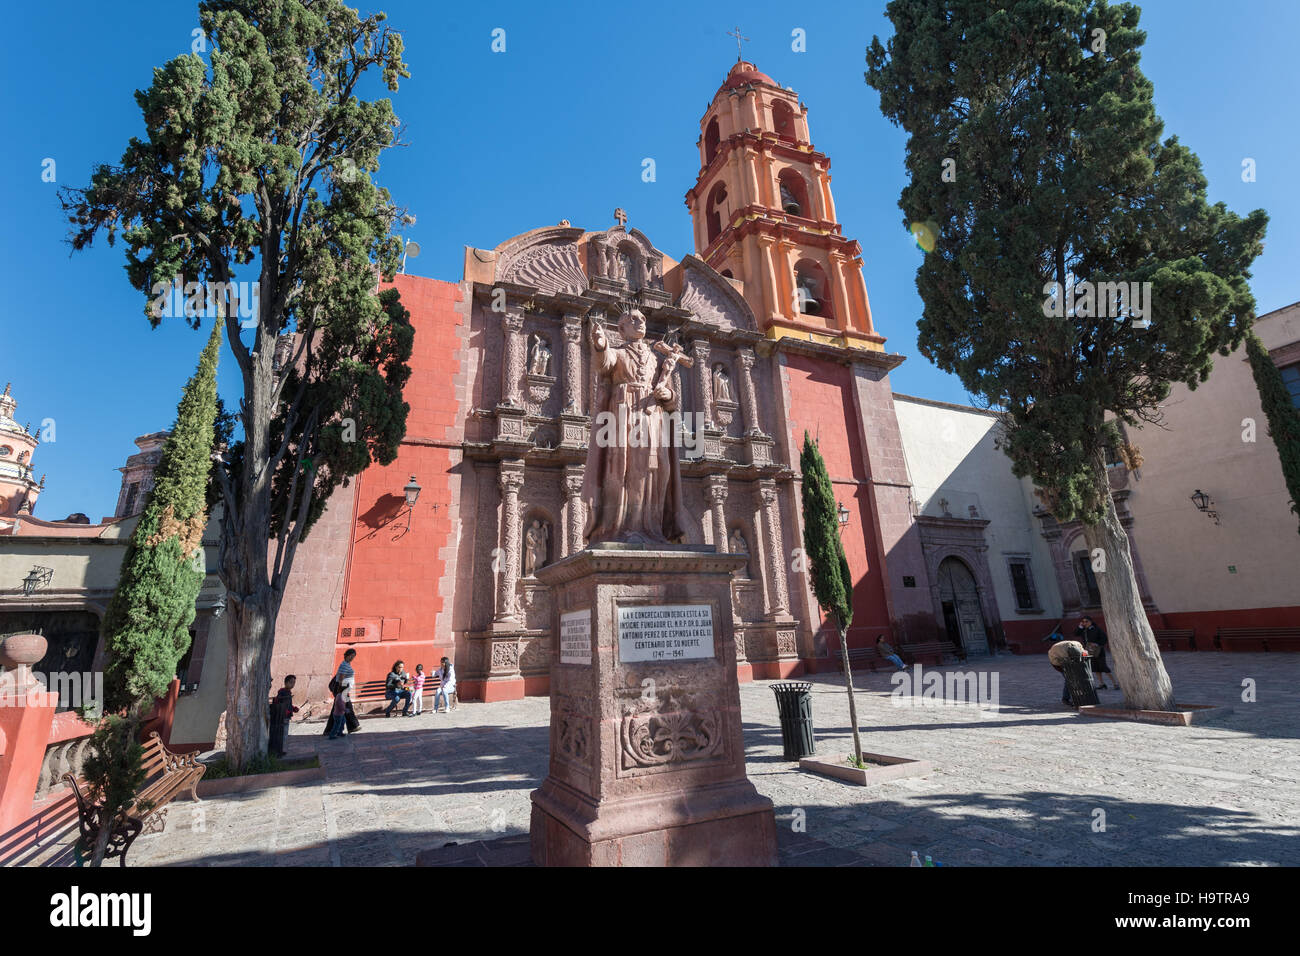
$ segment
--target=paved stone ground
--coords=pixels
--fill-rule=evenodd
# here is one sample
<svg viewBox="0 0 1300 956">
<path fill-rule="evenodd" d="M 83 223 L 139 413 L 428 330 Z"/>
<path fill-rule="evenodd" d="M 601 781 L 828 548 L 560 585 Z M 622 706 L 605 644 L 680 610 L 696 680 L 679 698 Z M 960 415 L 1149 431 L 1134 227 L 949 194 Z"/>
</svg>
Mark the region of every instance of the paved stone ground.
<svg viewBox="0 0 1300 956">
<path fill-rule="evenodd" d="M 1042 657 L 998 657 L 942 669 L 997 672 L 1000 709 L 981 717 L 973 706 L 895 708 L 888 673 L 854 673 L 865 751 L 928 759 L 936 766 L 930 775 L 859 788 L 800 771 L 783 760 L 775 701 L 766 681 L 741 686 L 748 771 L 757 788 L 775 802 L 783 865 L 906 865 L 913 848 L 948 865 L 1300 865 L 1300 723 L 1297 719 L 1300 654 L 1182 653 L 1165 656 L 1180 701 L 1231 707 L 1187 729 L 1079 717 L 1059 704 L 1061 680 Z M 514 865 L 524 862 L 531 792 L 547 769 L 547 700 L 538 698 L 493 704 L 464 704 L 451 714 L 367 720 L 357 737 L 328 742 L 317 724 L 295 725 L 288 755 L 322 754 L 326 781 L 171 805 L 163 833 L 138 839 L 130 854 L 131 865 L 410 865 L 418 852 L 453 844 L 439 863 Z M 819 755 L 847 754 L 850 745 L 843 679 L 819 674 L 812 689 Z M 1255 679 L 1258 703 L 1241 702 L 1243 678 Z M 1120 701 L 1120 694 L 1101 691 L 1103 703 Z M 1103 811 L 1105 831 L 1093 831 Z"/>
</svg>

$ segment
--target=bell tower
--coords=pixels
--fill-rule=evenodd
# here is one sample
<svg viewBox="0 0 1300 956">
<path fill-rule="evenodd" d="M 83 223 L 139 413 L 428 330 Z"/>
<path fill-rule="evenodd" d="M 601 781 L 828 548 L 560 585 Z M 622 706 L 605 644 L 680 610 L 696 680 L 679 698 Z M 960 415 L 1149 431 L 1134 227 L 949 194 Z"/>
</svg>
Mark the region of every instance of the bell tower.
<svg viewBox="0 0 1300 956">
<path fill-rule="evenodd" d="M 875 333 L 863 274 L 859 242 L 843 237 L 830 190 L 830 160 L 811 146 L 806 110 L 793 90 L 784 89 L 749 61 L 737 60 L 701 120 L 701 168 L 695 185 L 686 195 L 686 204 L 693 217 L 696 254 L 723 275 L 743 282 L 743 293 L 769 339 L 792 337 L 883 352 L 884 338 Z"/>
</svg>

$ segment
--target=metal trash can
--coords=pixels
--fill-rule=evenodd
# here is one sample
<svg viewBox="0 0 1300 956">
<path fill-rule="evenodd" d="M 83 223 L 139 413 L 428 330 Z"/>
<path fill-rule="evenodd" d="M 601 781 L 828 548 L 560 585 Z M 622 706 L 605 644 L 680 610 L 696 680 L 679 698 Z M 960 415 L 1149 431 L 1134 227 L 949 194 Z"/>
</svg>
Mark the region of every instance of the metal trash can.
<svg viewBox="0 0 1300 956">
<path fill-rule="evenodd" d="M 1067 660 L 1063 666 L 1063 672 L 1071 700 L 1075 707 L 1086 705 L 1099 705 L 1099 699 L 1096 694 L 1093 682 L 1090 659 L 1086 657 L 1081 660 Z"/>
<path fill-rule="evenodd" d="M 785 760 L 794 761 L 815 754 L 812 720 L 811 682 L 784 682 L 771 685 L 776 697 L 780 719 Z"/>
</svg>

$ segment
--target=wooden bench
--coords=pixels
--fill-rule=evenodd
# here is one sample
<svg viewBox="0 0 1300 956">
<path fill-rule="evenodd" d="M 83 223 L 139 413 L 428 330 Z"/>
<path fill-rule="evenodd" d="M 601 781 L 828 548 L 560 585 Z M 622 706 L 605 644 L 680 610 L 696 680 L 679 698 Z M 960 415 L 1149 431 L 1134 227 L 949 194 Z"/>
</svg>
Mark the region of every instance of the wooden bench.
<svg viewBox="0 0 1300 956">
<path fill-rule="evenodd" d="M 873 671 L 882 666 L 889 666 L 889 662 L 882 659 L 873 647 L 864 648 L 849 648 L 848 653 L 850 669 L 861 669 L 865 667 Z M 837 651 L 834 656 L 837 664 L 842 668 L 843 655 Z"/>
<path fill-rule="evenodd" d="M 1219 628 L 1215 638 L 1215 645 L 1222 651 L 1300 651 L 1300 627 L 1263 627 L 1261 628 Z"/>
<path fill-rule="evenodd" d="M 1196 651 L 1194 629 L 1168 629 L 1152 631 L 1160 651 Z"/>
<path fill-rule="evenodd" d="M 144 747 L 143 764 L 146 774 L 145 781 L 130 805 L 119 812 L 112 825 L 105 858 L 118 857 L 120 866 L 124 866 L 128 848 L 141 833 L 147 820 L 183 792 L 188 791 L 192 800 L 199 801 L 195 787 L 208 768 L 198 761 L 195 753 L 177 754 L 167 750 L 157 732 L 152 732 Z M 99 837 L 100 821 L 96 806 L 82 790 L 75 776 L 69 773 L 62 778 L 69 786 L 76 800 L 83 853 L 92 854 Z"/>
<path fill-rule="evenodd" d="M 901 645 L 901 655 L 906 662 L 910 659 L 911 663 L 928 663 L 942 666 L 944 655 L 954 653 L 954 647 L 950 642 L 942 641 Z"/>
<path fill-rule="evenodd" d="M 352 696 L 354 710 L 358 716 L 372 716 L 383 713 L 390 703 L 386 696 L 386 678 L 384 679 L 368 681 L 358 684 Z M 430 676 L 426 676 L 421 699 L 431 702 L 433 695 L 441 685 L 441 679 Z M 448 708 L 457 706 L 457 690 L 452 690 L 449 695 Z M 364 714 L 360 713 L 361 705 L 372 703 L 378 705 Z"/>
</svg>

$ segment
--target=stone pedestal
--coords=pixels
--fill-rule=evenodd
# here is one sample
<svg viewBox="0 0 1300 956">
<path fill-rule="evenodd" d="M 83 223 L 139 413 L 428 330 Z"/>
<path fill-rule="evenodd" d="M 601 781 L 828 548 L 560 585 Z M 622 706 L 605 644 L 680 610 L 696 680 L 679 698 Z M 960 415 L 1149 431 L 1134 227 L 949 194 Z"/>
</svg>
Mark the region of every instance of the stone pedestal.
<svg viewBox="0 0 1300 956">
<path fill-rule="evenodd" d="M 732 620 L 731 575 L 747 558 L 703 549 L 645 550 L 627 546 L 590 547 L 536 573 L 555 592 L 557 640 L 551 663 L 550 773 L 532 796 L 531 844 L 534 863 L 553 866 L 664 865 L 776 865 L 774 807 L 746 778 Z"/>
</svg>

